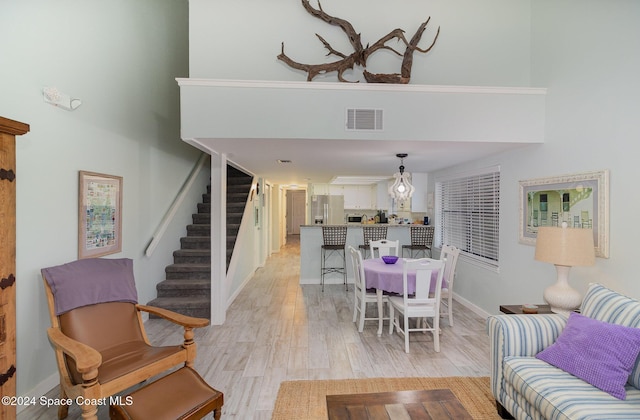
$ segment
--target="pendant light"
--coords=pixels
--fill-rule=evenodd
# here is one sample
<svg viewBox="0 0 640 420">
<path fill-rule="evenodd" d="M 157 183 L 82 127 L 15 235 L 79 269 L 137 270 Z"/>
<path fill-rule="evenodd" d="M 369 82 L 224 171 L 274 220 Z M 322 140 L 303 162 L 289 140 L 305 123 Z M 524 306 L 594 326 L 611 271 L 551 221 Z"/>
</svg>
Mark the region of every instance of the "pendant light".
<svg viewBox="0 0 640 420">
<path fill-rule="evenodd" d="M 410 173 L 404 171 L 403 159 L 409 156 L 405 153 L 395 155 L 402 160 L 399 168 L 399 172 L 394 173 L 395 182 L 388 188 L 389 195 L 398 202 L 402 203 L 410 198 L 414 194 L 415 189 L 410 182 L 411 177 Z"/>
</svg>

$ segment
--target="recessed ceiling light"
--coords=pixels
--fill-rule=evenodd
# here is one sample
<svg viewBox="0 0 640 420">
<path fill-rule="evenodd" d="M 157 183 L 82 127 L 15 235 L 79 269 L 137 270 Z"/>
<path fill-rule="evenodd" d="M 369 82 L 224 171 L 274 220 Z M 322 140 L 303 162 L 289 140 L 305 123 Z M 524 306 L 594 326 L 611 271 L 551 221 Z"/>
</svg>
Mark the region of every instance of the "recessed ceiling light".
<svg viewBox="0 0 640 420">
<path fill-rule="evenodd" d="M 292 163 L 292 161 L 287 159 L 278 159 L 277 162 L 283 164 Z"/>
</svg>

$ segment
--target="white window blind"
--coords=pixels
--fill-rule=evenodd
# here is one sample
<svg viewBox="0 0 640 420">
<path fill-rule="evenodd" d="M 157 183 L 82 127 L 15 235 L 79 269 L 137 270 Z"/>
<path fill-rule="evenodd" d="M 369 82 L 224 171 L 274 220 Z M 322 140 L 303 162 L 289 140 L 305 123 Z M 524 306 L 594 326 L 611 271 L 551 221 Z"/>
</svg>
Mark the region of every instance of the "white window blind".
<svg viewBox="0 0 640 420">
<path fill-rule="evenodd" d="M 436 199 L 437 204 L 436 225 L 436 243 L 441 246 L 445 244 L 457 246 L 464 255 L 481 263 L 498 268 L 499 259 L 499 219 L 500 197 L 500 171 L 498 166 L 484 172 L 467 175 L 436 182 Z"/>
</svg>

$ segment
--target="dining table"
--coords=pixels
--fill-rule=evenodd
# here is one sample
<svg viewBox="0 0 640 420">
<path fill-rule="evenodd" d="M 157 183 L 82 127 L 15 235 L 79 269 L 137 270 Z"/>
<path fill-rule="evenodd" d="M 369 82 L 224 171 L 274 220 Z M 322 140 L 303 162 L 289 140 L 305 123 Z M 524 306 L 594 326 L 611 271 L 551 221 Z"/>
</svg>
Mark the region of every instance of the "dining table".
<svg viewBox="0 0 640 420">
<path fill-rule="evenodd" d="M 376 289 L 377 301 L 379 318 L 378 336 L 381 336 L 383 327 L 383 296 L 384 292 L 400 294 L 404 294 L 403 283 L 403 260 L 410 260 L 407 258 L 399 258 L 396 263 L 390 264 L 385 263 L 381 258 L 371 258 L 363 261 L 363 266 L 365 278 L 365 287 L 368 289 Z M 409 294 L 415 293 L 416 281 L 416 270 L 409 270 L 407 273 L 407 288 Z M 435 286 L 435 281 L 438 275 L 438 270 L 434 270 L 431 274 L 432 279 L 431 286 L 431 292 L 434 292 Z M 447 287 L 446 280 L 443 278 L 442 289 Z"/>
</svg>

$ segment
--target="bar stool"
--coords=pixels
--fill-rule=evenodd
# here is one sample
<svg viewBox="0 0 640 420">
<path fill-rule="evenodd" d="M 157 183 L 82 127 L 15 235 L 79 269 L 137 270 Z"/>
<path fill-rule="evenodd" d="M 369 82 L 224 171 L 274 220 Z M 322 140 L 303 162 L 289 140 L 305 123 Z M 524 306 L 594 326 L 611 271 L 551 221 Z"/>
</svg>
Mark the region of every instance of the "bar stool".
<svg viewBox="0 0 640 420">
<path fill-rule="evenodd" d="M 434 235 L 434 226 L 415 225 L 410 227 L 411 245 L 402 245 L 402 255 L 405 256 L 405 250 L 409 250 L 409 258 L 416 258 L 414 254 L 418 255 L 422 252 L 423 257 L 427 257 L 427 252 L 430 259 Z"/>
<path fill-rule="evenodd" d="M 345 248 L 346 244 L 347 228 L 346 226 L 322 226 L 323 244 L 321 247 L 321 275 L 322 291 L 324 291 L 325 275 L 328 274 L 335 273 L 342 274 L 345 287 L 347 291 L 346 272 L 346 252 Z M 327 266 L 327 262 L 334 254 L 341 259 L 342 265 Z"/>
<path fill-rule="evenodd" d="M 359 245 L 359 249 L 363 250 L 363 254 L 365 259 L 367 258 L 367 254 L 370 248 L 370 241 L 375 241 L 382 240 L 387 238 L 387 226 L 362 226 L 364 243 L 363 245 Z"/>
</svg>

